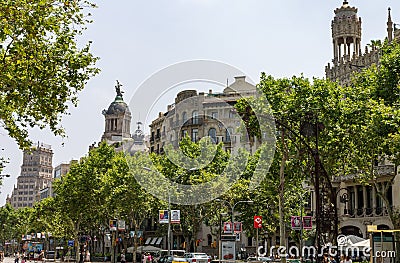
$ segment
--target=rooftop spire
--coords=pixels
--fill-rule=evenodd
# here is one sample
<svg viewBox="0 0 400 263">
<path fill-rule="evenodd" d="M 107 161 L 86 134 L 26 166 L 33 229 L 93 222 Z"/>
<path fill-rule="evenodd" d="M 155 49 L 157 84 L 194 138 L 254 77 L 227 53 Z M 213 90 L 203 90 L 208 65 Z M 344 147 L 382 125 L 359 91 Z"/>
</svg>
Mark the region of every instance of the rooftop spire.
<svg viewBox="0 0 400 263">
<path fill-rule="evenodd" d="M 343 1 L 343 5 L 345 5 L 349 3 L 347 2 L 349 1 L 345 0 Z"/>
<path fill-rule="evenodd" d="M 388 11 L 388 17 L 387 26 L 388 40 L 389 44 L 392 40 L 393 38 L 393 23 L 391 17 L 391 9 L 389 6 Z"/>
</svg>

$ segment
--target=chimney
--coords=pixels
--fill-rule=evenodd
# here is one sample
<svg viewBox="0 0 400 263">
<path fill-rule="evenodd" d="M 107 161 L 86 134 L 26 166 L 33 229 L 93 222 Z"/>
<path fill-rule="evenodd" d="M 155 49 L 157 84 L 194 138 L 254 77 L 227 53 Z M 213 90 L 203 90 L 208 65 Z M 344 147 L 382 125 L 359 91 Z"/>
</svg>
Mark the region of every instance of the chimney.
<svg viewBox="0 0 400 263">
<path fill-rule="evenodd" d="M 235 82 L 245 82 L 245 80 L 246 76 L 236 76 L 235 78 Z"/>
</svg>

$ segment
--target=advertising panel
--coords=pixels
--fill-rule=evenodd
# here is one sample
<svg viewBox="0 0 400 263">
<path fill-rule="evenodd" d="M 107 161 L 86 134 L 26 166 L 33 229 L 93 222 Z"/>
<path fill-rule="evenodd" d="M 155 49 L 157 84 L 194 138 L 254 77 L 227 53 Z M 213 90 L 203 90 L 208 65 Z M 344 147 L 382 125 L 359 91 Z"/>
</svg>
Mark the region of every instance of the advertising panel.
<svg viewBox="0 0 400 263">
<path fill-rule="evenodd" d="M 159 223 L 169 223 L 169 215 L 168 210 L 159 210 Z"/>
</svg>

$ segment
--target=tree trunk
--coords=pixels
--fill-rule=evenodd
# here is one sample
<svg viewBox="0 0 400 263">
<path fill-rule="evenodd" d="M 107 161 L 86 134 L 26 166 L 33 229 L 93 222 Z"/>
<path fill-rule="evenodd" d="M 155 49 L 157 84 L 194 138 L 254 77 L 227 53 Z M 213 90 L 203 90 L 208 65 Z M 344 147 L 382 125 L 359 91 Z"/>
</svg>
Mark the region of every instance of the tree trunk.
<svg viewBox="0 0 400 263">
<path fill-rule="evenodd" d="M 285 166 L 287 159 L 287 154 L 284 135 L 285 136 L 284 130 L 282 130 L 281 138 L 282 142 L 282 156 L 280 168 L 280 175 L 279 196 L 279 212 L 280 220 L 279 218 L 280 234 L 280 246 L 286 246 L 286 240 L 285 235 L 286 237 L 285 224 L 284 202 L 284 189 L 285 179 L 284 174 Z M 281 261 L 282 263 L 286 263 L 286 252 L 285 250 L 285 255 L 281 255 Z"/>
</svg>

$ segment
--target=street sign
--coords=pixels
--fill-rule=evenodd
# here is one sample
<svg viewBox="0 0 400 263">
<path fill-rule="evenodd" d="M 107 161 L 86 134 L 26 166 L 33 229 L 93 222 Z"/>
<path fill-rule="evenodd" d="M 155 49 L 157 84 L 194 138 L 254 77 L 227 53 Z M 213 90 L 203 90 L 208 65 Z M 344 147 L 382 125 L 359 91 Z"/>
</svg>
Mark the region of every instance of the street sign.
<svg viewBox="0 0 400 263">
<path fill-rule="evenodd" d="M 234 233 L 241 233 L 242 231 L 242 222 L 234 222 Z"/>
<path fill-rule="evenodd" d="M 224 233 L 232 233 L 232 231 L 233 227 L 232 222 L 224 222 L 224 229 L 223 227 Z"/>
<path fill-rule="evenodd" d="M 235 241 L 240 241 L 241 234 L 239 233 L 235 233 L 236 236 Z"/>
<path fill-rule="evenodd" d="M 262 228 L 262 217 L 260 216 L 254 216 L 254 223 L 253 221 L 254 225 L 254 228 Z"/>
<path fill-rule="evenodd" d="M 74 245 L 74 240 L 68 240 L 68 245 L 69 247 L 73 247 Z"/>
<path fill-rule="evenodd" d="M 159 210 L 159 223 L 169 223 L 169 211 L 167 210 Z"/>
</svg>

